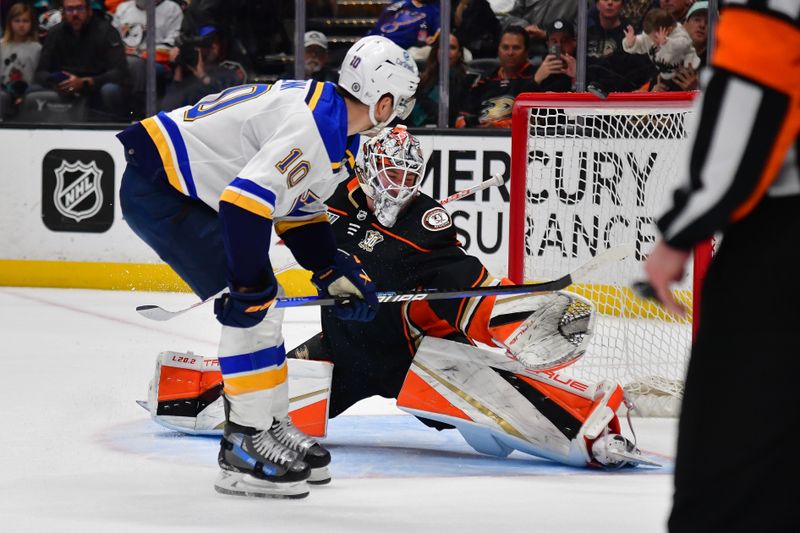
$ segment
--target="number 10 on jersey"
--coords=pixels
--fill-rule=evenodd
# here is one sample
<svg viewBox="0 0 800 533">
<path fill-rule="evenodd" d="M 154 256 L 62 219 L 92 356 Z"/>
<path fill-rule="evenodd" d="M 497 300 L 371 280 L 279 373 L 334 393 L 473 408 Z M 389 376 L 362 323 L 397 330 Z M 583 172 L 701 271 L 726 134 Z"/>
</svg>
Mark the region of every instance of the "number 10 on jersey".
<svg viewBox="0 0 800 533">
<path fill-rule="evenodd" d="M 303 152 L 298 148 L 293 148 L 288 155 L 275 165 L 281 174 L 287 174 L 287 187 L 291 188 L 301 182 L 310 171 L 310 163 L 305 160 L 298 161 Z"/>
</svg>

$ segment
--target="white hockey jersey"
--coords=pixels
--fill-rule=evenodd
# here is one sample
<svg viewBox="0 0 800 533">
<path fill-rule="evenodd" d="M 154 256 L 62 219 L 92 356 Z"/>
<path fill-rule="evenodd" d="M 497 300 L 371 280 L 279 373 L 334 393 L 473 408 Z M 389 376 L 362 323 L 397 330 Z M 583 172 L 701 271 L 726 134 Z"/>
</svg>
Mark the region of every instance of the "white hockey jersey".
<svg viewBox="0 0 800 533">
<path fill-rule="evenodd" d="M 359 135 L 347 136 L 347 112 L 343 98 L 335 92 L 335 85 L 325 82 L 282 80 L 273 85 L 255 84 L 234 87 L 206 97 L 195 105 L 160 113 L 119 134 L 130 158 L 151 175 L 162 174 L 175 189 L 218 210 L 221 199 L 261 216 L 272 219 L 277 231 L 308 221 L 316 220 L 327 210 L 323 202 L 348 175 L 347 167 L 352 168 L 359 141 Z"/>
</svg>

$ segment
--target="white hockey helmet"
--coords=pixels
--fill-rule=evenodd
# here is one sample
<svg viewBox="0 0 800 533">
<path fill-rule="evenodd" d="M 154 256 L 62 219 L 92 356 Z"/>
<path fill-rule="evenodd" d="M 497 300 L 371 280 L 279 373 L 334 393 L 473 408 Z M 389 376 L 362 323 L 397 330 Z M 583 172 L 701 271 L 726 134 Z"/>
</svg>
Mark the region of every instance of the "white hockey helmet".
<svg viewBox="0 0 800 533">
<path fill-rule="evenodd" d="M 396 117 L 407 118 L 414 106 L 414 97 L 419 81 L 418 70 L 415 62 L 409 53 L 387 38 L 380 36 L 368 36 L 359 40 L 348 50 L 340 70 L 338 85 L 369 107 L 369 116 L 373 126 L 380 128 L 387 124 Z M 393 96 L 393 112 L 389 119 L 379 124 L 375 117 L 375 106 L 381 97 L 387 93 Z"/>
<path fill-rule="evenodd" d="M 402 124 L 391 128 L 384 128 L 374 137 L 364 142 L 361 151 L 362 158 L 357 162 L 355 170 L 361 187 L 367 196 L 372 199 L 374 206 L 373 212 L 380 223 L 387 227 L 392 227 L 401 211 L 410 203 L 417 194 L 424 174 L 425 162 L 419 141 L 409 133 Z"/>
</svg>

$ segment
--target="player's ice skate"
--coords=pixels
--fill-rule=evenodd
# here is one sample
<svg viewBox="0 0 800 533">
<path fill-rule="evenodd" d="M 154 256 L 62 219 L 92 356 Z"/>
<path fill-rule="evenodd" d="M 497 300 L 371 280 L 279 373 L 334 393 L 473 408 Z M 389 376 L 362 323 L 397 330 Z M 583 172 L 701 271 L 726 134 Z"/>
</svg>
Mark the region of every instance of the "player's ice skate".
<svg viewBox="0 0 800 533">
<path fill-rule="evenodd" d="M 277 441 L 269 430 L 260 431 L 228 422 L 222 439 L 218 460 L 221 471 L 215 483 L 215 488 L 219 493 L 242 496 L 272 498 L 304 498 L 310 493 L 306 481 L 311 473 L 307 464 L 301 460 L 299 454 Z"/>
<path fill-rule="evenodd" d="M 331 477 L 328 466 L 331 460 L 330 453 L 314 439 L 296 428 L 288 416 L 281 420 L 276 420 L 269 431 L 276 440 L 285 446 L 299 454 L 299 458 L 310 467 L 310 475 L 306 482 L 319 485 L 330 483 Z"/>
</svg>

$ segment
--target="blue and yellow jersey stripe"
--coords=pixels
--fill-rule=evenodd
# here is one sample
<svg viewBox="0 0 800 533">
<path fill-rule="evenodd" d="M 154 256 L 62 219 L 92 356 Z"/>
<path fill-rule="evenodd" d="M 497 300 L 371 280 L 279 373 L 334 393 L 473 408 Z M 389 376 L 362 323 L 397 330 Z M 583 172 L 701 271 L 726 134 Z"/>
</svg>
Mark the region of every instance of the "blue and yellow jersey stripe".
<svg viewBox="0 0 800 533">
<path fill-rule="evenodd" d="M 219 361 L 224 380 L 224 390 L 226 394 L 239 395 L 273 388 L 285 382 L 287 378 L 287 365 L 284 344 L 278 346 L 266 348 L 255 352 L 225 357 L 219 357 Z"/>
<path fill-rule="evenodd" d="M 175 189 L 193 198 L 197 198 L 197 192 L 185 143 L 176 124 L 165 113 L 161 112 L 157 115 L 146 119 L 141 122 L 154 144 L 158 152 L 169 182 Z"/>
<path fill-rule="evenodd" d="M 272 220 L 276 199 L 276 195 L 271 191 L 251 181 L 237 177 L 224 189 L 220 197 L 220 202 L 227 202 L 247 211 L 268 219 Z"/>
<path fill-rule="evenodd" d="M 342 164 L 356 153 L 359 141 L 359 135 L 347 136 L 347 112 L 344 99 L 336 93 L 335 84 L 311 80 L 308 86 L 305 101 L 312 113 L 317 128 L 325 146 L 331 164 L 331 168 L 335 171 L 341 168 Z M 351 152 L 349 157 L 346 152 L 349 148 Z"/>
</svg>

